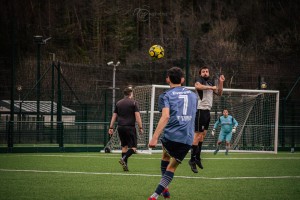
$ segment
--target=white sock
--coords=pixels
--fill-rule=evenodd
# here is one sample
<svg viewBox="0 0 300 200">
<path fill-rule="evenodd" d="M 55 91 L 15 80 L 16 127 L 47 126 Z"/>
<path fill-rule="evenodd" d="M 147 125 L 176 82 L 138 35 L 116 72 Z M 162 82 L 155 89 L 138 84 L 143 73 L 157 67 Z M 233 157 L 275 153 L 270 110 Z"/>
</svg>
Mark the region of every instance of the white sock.
<svg viewBox="0 0 300 200">
<path fill-rule="evenodd" d="M 160 196 L 156 193 L 154 193 L 151 195 L 151 197 L 156 199 Z"/>
</svg>

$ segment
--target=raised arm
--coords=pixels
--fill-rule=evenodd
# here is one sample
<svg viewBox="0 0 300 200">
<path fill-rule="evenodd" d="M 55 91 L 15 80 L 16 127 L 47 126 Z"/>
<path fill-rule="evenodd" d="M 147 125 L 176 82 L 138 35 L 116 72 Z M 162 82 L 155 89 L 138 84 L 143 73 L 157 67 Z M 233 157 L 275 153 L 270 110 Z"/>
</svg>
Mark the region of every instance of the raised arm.
<svg viewBox="0 0 300 200">
<path fill-rule="evenodd" d="M 198 90 L 215 90 L 218 88 L 215 86 L 204 85 L 199 82 L 196 82 L 195 85 L 195 89 Z"/>
<path fill-rule="evenodd" d="M 220 96 L 223 94 L 223 84 L 225 80 L 224 74 L 223 76 L 222 74 L 219 78 L 219 82 L 218 87 L 217 86 L 215 90 L 214 88 L 214 93 Z"/>
</svg>

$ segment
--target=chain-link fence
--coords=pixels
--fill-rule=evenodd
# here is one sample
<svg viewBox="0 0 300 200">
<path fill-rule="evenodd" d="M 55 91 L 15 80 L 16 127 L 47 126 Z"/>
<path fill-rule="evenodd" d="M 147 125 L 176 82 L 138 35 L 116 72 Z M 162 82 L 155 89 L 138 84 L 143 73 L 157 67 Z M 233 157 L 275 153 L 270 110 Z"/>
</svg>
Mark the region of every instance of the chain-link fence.
<svg viewBox="0 0 300 200">
<path fill-rule="evenodd" d="M 165 84 L 165 75 L 168 68 L 175 65 L 182 67 L 185 71 L 186 62 L 184 58 L 176 60 L 166 60 L 154 62 L 145 61 L 138 63 L 123 63 L 116 69 L 116 81 L 115 88 L 112 87 L 113 68 L 107 65 L 80 64 L 60 62 L 60 71 L 58 67 L 59 62 L 42 62 L 41 66 L 40 87 L 40 93 L 37 92 L 37 83 L 35 71 L 35 60 L 30 63 L 25 63 L 24 67 L 32 70 L 15 69 L 16 79 L 7 79 L 12 76 L 11 68 L 0 68 L 0 119 L 1 133 L 0 144 L 2 151 L 24 145 L 31 146 L 45 144 L 44 146 L 64 147 L 73 146 L 85 148 L 89 145 L 93 145 L 88 141 L 94 141 L 96 146 L 101 147 L 108 141 L 106 126 L 111 119 L 113 98 L 117 101 L 123 97 L 122 90 L 128 86 L 136 86 L 154 84 Z M 263 78 L 269 89 L 280 90 L 279 132 L 278 143 L 280 149 L 299 148 L 300 140 L 299 128 L 300 124 L 300 104 L 299 99 L 300 83 L 296 81 L 298 77 L 299 68 L 296 63 L 283 63 L 276 65 L 264 65 L 258 68 L 255 62 L 239 63 L 235 68 L 239 74 L 231 73 L 232 68 L 223 66 L 222 70 L 226 78 L 224 87 L 254 89 L 258 88 L 260 74 Z M 188 72 L 189 86 L 193 86 L 194 79 L 198 74 L 198 66 L 192 63 Z M 60 123 L 63 128 L 63 140 L 58 139 L 58 130 L 56 124 L 49 130 L 49 123 Z M 292 73 L 287 70 L 281 73 L 277 73 L 284 65 L 294 69 L 296 73 Z M 37 94 L 41 95 L 39 101 L 39 112 L 37 112 Z M 214 78 L 218 73 L 214 67 L 211 74 Z M 14 106 L 9 102 L 14 95 Z M 31 103 L 32 107 L 26 107 L 27 103 Z M 112 94 L 115 89 L 115 98 Z M 12 118 L 12 108 L 14 109 Z"/>
</svg>

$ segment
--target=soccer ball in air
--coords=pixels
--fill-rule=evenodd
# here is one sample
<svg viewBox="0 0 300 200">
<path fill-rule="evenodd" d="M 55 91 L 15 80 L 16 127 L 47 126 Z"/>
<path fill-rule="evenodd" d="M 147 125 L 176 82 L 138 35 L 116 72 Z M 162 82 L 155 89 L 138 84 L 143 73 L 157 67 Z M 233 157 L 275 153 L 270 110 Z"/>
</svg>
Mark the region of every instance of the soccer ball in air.
<svg viewBox="0 0 300 200">
<path fill-rule="evenodd" d="M 151 46 L 149 50 L 149 54 L 152 58 L 157 59 L 159 59 L 164 57 L 164 50 L 162 46 L 158 45 L 154 45 L 152 46 Z"/>
</svg>

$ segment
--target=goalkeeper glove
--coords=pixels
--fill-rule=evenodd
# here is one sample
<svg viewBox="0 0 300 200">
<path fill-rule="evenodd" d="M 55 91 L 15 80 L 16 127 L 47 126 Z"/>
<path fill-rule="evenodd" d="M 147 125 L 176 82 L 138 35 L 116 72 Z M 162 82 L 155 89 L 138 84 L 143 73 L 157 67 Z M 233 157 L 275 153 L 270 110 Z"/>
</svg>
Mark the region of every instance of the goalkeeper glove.
<svg viewBox="0 0 300 200">
<path fill-rule="evenodd" d="M 212 136 L 216 135 L 215 134 L 215 129 L 213 129 L 211 133 Z"/>
<path fill-rule="evenodd" d="M 236 133 L 236 127 L 233 127 L 232 132 L 232 133 Z"/>
</svg>

